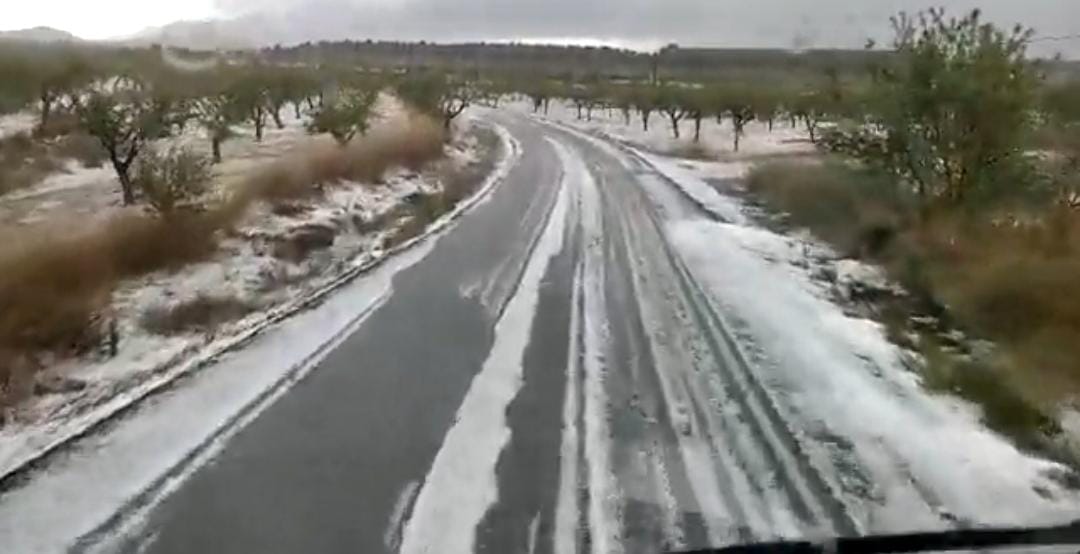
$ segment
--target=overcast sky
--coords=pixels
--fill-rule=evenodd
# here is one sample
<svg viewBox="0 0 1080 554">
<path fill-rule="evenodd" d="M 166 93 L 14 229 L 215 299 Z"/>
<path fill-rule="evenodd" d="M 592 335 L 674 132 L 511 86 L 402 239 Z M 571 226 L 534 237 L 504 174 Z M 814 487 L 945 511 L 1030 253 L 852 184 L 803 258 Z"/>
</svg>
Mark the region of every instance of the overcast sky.
<svg viewBox="0 0 1080 554">
<path fill-rule="evenodd" d="M 860 47 L 867 37 L 887 38 L 888 16 L 901 10 L 916 11 L 932 5 L 945 5 L 953 14 L 981 6 L 991 21 L 1010 25 L 1019 21 L 1045 36 L 1080 34 L 1080 0 L 495 0 L 0 0 L 9 6 L 3 9 L 0 28 L 11 29 L 43 25 L 56 27 L 92 39 L 130 35 L 145 28 L 180 20 L 233 17 L 256 12 L 274 15 L 275 38 L 285 41 L 351 38 L 458 40 L 545 40 L 602 42 L 646 48 L 669 42 L 691 45 L 764 47 Z M 1080 57 L 1080 39 L 1039 42 L 1034 49 L 1042 56 L 1060 50 L 1074 58 Z"/>
</svg>

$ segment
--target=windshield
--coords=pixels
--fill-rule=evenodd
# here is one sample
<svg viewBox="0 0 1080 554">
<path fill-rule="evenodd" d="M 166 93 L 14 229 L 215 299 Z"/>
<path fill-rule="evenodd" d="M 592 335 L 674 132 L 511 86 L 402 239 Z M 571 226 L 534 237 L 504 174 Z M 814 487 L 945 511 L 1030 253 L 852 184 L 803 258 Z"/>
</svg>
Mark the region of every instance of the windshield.
<svg viewBox="0 0 1080 554">
<path fill-rule="evenodd" d="M 1080 438 L 1080 5 L 1059 0 L 897 1 L 330 0 L 38 1 L 0 10 L 0 552 L 637 553 L 743 546 L 871 551 L 1080 542 Z"/>
</svg>

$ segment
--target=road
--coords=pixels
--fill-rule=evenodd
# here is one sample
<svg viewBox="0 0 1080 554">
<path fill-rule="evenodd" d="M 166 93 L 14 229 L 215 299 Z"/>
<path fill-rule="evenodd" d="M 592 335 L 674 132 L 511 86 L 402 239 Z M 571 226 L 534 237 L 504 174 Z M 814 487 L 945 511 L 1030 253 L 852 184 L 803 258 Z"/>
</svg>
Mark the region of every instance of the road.
<svg viewBox="0 0 1080 554">
<path fill-rule="evenodd" d="M 865 532 L 874 524 L 859 500 L 874 501 L 869 487 L 860 488 L 861 469 L 807 451 L 811 439 L 744 355 L 716 302 L 670 243 L 665 224 L 675 221 L 710 222 L 714 219 L 644 161 L 612 145 L 514 114 L 490 115 L 519 141 L 523 153 L 492 197 L 439 238 L 426 256 L 394 276 L 392 294 L 306 376 L 236 433 L 213 456 L 139 510 L 116 515 L 79 539 L 75 551 L 175 553 L 206 552 L 491 552 L 649 552 L 786 536 L 827 536 Z M 939 500 L 908 476 L 903 491 L 919 498 L 928 517 L 950 520 Z"/>
</svg>

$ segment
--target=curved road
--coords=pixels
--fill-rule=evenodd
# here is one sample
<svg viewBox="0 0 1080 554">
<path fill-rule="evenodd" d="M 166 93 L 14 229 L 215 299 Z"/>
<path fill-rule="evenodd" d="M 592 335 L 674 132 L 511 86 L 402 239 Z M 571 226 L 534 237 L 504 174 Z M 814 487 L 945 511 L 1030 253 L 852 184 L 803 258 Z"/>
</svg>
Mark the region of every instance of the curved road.
<svg viewBox="0 0 1080 554">
<path fill-rule="evenodd" d="M 711 218 L 635 155 L 582 135 L 509 114 L 490 115 L 520 142 L 523 154 L 490 198 L 439 239 L 424 258 L 394 276 L 392 294 L 301 381 L 234 435 L 212 459 L 137 513 L 120 514 L 81 538 L 74 550 L 167 553 L 216 552 L 491 552 L 647 552 L 789 536 L 853 534 L 867 530 L 867 515 L 851 508 L 858 469 L 823 462 L 806 452 L 806 436 L 792 427 L 786 410 L 744 359 L 722 314 L 667 240 L 664 222 Z"/>
</svg>

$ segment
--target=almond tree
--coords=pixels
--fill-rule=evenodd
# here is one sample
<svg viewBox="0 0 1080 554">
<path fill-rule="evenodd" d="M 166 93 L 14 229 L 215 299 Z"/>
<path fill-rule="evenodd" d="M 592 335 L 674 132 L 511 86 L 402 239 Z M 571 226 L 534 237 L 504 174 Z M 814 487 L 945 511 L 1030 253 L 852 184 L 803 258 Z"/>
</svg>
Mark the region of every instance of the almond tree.
<svg viewBox="0 0 1080 554">
<path fill-rule="evenodd" d="M 651 114 L 658 109 L 658 102 L 655 87 L 651 86 L 643 86 L 636 89 L 634 95 L 634 104 L 638 111 L 642 121 L 643 129 L 646 133 L 649 129 L 649 122 Z"/>
<path fill-rule="evenodd" d="M 243 120 L 253 124 L 256 142 L 262 142 L 266 121 L 270 111 L 267 91 L 264 79 L 258 73 L 250 72 L 235 81 L 229 93 L 234 107 Z"/>
<path fill-rule="evenodd" d="M 1033 32 L 1020 26 L 1005 31 L 982 21 L 978 9 L 961 18 L 947 18 L 943 10 L 931 10 L 913 17 L 903 13 L 893 19 L 895 53 L 874 70 L 868 119 L 872 127 L 869 131 L 863 126 L 851 132 L 860 140 L 847 142 L 866 146 L 854 152 L 865 160 L 880 164 L 913 185 L 920 197 L 958 204 L 975 192 L 988 190 L 991 186 L 1027 182 L 1024 138 L 1031 124 L 1036 80 L 1033 64 L 1026 59 L 1026 46 Z"/>
<path fill-rule="evenodd" d="M 682 91 L 670 85 L 663 85 L 656 88 L 655 97 L 656 105 L 669 119 L 674 137 L 677 140 L 681 138 L 679 122 L 688 115 L 683 98 Z"/>
<path fill-rule="evenodd" d="M 44 133 L 57 104 L 64 96 L 77 95 L 76 91 L 91 82 L 94 76 L 90 65 L 85 59 L 72 52 L 64 51 L 37 56 L 32 59 L 34 81 L 36 85 L 40 114 L 37 132 Z"/>
<path fill-rule="evenodd" d="M 694 142 L 699 144 L 701 136 L 702 121 L 712 113 L 709 103 L 709 96 L 710 92 L 706 89 L 688 89 L 683 92 L 680 99 L 686 118 L 694 121 Z"/>
<path fill-rule="evenodd" d="M 751 96 L 751 102 L 755 117 L 759 121 L 766 123 L 769 132 L 773 131 L 775 120 L 781 108 L 780 103 L 780 96 L 774 90 L 767 87 L 756 87 Z"/>
<path fill-rule="evenodd" d="M 538 113 L 542 108 L 546 116 L 548 112 L 551 98 L 554 94 L 552 84 L 546 81 L 541 81 L 536 83 L 532 83 L 526 87 L 526 94 L 529 98 L 533 106 L 533 112 Z"/>
<path fill-rule="evenodd" d="M 337 141 L 340 146 L 345 146 L 358 134 L 362 136 L 368 132 L 379 93 L 378 88 L 340 90 L 333 98 L 328 98 L 320 109 L 314 114 L 313 119 L 307 130 L 312 133 L 328 133 Z"/>
<path fill-rule="evenodd" d="M 592 100 L 592 93 L 585 85 L 573 84 L 568 87 L 565 93 L 565 97 L 573 104 L 576 110 L 576 116 L 579 121 L 585 119 L 584 114 L 585 110 L 591 106 Z M 591 109 L 590 111 L 590 119 L 591 121 Z"/>
<path fill-rule="evenodd" d="M 287 68 L 275 68 L 266 77 L 265 82 L 266 92 L 267 110 L 277 129 L 284 129 L 284 123 L 281 116 L 281 112 L 287 104 L 292 103 L 297 120 L 301 117 L 301 105 L 305 99 L 314 94 L 316 86 L 307 80 L 302 70 Z"/>
<path fill-rule="evenodd" d="M 0 113 L 6 113 L 22 109 L 34 99 L 36 92 L 34 84 L 35 70 L 29 60 L 19 52 L 6 48 L 0 51 Z"/>
<path fill-rule="evenodd" d="M 471 103 L 475 95 L 468 84 L 439 74 L 432 74 L 415 77 L 409 77 L 399 82 L 396 88 L 399 97 L 408 104 L 420 111 L 438 118 L 442 121 L 444 129 L 449 131 L 453 120 L 461 114 Z"/>
<path fill-rule="evenodd" d="M 162 116 L 148 91 L 141 86 L 115 87 L 99 87 L 90 91 L 85 101 L 76 108 L 81 125 L 86 132 L 97 139 L 106 152 L 120 182 L 124 206 L 135 203 L 135 190 L 130 173 L 131 167 L 148 141 L 164 135 L 166 131 Z"/>
<path fill-rule="evenodd" d="M 212 158 L 213 164 L 221 163 L 222 159 L 221 147 L 223 143 L 236 135 L 231 127 L 241 119 L 231 97 L 225 92 L 220 92 L 215 94 L 211 94 L 195 101 L 195 110 L 199 123 L 204 129 L 211 140 Z"/>
<path fill-rule="evenodd" d="M 616 86 L 609 95 L 608 100 L 609 104 L 619 110 L 623 117 L 625 125 L 630 126 L 634 105 L 634 99 L 631 88 L 624 86 Z"/>
<path fill-rule="evenodd" d="M 756 118 L 755 101 L 755 91 L 745 85 L 724 85 L 717 90 L 715 110 L 718 123 L 722 123 L 723 117 L 730 118 L 733 129 L 733 151 L 738 153 L 742 136 L 745 134 L 745 126 Z"/>
<path fill-rule="evenodd" d="M 793 119 L 802 122 L 811 142 L 817 143 L 817 132 L 821 123 L 825 118 L 828 108 L 828 95 L 821 91 L 814 90 L 795 93 L 790 100 L 791 105 L 790 109 Z"/>
</svg>

